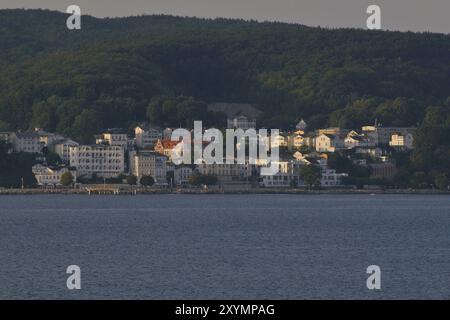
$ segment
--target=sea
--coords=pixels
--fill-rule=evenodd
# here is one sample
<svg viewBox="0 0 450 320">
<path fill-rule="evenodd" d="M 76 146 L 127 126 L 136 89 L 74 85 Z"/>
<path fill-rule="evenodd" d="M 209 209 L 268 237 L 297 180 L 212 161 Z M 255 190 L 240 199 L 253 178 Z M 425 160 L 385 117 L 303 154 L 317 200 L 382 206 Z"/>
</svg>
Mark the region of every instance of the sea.
<svg viewBox="0 0 450 320">
<path fill-rule="evenodd" d="M 0 299 L 283 299 L 450 299 L 450 197 L 446 195 L 286 195 L 168 194 L 127 196 L 47 195 L 0 196 Z M 79 266 L 79 289 L 69 289 L 68 278 L 72 276 L 68 266 Z M 372 276 L 369 266 L 377 266 L 378 288 L 368 285 L 368 278 Z"/>
</svg>

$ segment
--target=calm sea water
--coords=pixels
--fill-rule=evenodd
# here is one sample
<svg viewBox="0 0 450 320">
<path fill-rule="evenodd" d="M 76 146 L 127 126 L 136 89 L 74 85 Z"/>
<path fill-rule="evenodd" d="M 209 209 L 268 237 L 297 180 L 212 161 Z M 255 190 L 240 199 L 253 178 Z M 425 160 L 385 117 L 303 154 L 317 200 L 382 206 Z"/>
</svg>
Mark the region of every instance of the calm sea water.
<svg viewBox="0 0 450 320">
<path fill-rule="evenodd" d="M 83 299 L 87 298 L 160 299 L 369 299 L 450 298 L 450 196 L 390 195 L 169 195 L 129 196 L 70 196 L 50 195 L 46 196 L 0 196 L 0 298 Z M 69 291 L 66 286 L 66 267 L 73 264 L 81 267 L 82 289 Z M 366 288 L 366 267 L 374 264 L 381 267 L 381 291 L 371 291 Z"/>
</svg>

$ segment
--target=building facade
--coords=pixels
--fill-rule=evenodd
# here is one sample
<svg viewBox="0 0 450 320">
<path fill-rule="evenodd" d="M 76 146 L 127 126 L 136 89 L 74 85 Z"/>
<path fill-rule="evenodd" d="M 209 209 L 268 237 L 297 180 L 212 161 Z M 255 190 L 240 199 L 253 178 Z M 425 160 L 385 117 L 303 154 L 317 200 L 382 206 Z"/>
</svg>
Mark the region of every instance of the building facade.
<svg viewBox="0 0 450 320">
<path fill-rule="evenodd" d="M 70 172 L 75 179 L 76 175 L 76 172 L 65 167 L 61 168 L 54 168 L 46 166 L 39 164 L 32 166 L 32 171 L 34 175 L 39 186 L 47 186 L 51 185 L 54 186 L 61 185 L 61 178 L 64 173 Z"/>
<path fill-rule="evenodd" d="M 65 139 L 55 143 L 53 146 L 53 151 L 57 154 L 58 154 L 61 159 L 64 163 L 69 164 L 70 162 L 70 148 L 73 147 L 79 146 L 80 145 L 76 142 L 70 139 Z"/>
<path fill-rule="evenodd" d="M 163 133 L 161 129 L 157 127 L 153 127 L 146 125 L 140 125 L 142 126 L 137 126 L 134 131 L 135 133 L 136 146 L 139 148 L 153 148 L 158 140 L 163 138 Z"/>
<path fill-rule="evenodd" d="M 234 118 L 230 119 L 227 120 L 227 128 L 230 129 L 239 129 L 239 128 L 244 130 L 251 129 L 256 129 L 256 120 L 247 118 L 248 117 L 240 115 Z"/>
<path fill-rule="evenodd" d="M 70 147 L 70 166 L 77 168 L 77 175 L 80 176 L 86 175 L 91 176 L 95 174 L 100 177 L 107 178 L 113 178 L 124 172 L 125 167 L 124 154 L 124 150 L 121 146 L 98 145 L 82 145 L 78 146 Z"/>
<path fill-rule="evenodd" d="M 150 151 L 139 151 L 137 152 L 130 152 L 130 166 L 132 174 L 138 178 L 138 182 L 143 176 L 151 176 L 155 181 L 155 185 L 167 185 L 167 166 L 166 168 L 167 157 L 163 155 L 156 152 Z"/>
</svg>

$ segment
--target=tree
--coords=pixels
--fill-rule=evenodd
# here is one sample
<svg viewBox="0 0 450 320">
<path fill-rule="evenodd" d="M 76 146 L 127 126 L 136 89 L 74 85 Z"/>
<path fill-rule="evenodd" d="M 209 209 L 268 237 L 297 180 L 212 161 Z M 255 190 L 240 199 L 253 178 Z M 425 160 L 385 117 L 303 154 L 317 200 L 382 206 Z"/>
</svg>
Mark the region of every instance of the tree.
<svg viewBox="0 0 450 320">
<path fill-rule="evenodd" d="M 206 174 L 206 175 L 196 173 L 196 174 L 191 175 L 189 182 L 190 184 L 195 186 L 206 185 L 214 185 L 218 183 L 218 179 L 217 176 L 213 175 Z"/>
<path fill-rule="evenodd" d="M 153 177 L 151 176 L 149 176 L 145 175 L 141 177 L 140 182 L 141 185 L 145 186 L 145 187 L 154 185 L 155 182 Z"/>
<path fill-rule="evenodd" d="M 434 179 L 435 184 L 437 188 L 441 190 L 445 190 L 448 189 L 449 181 L 446 175 L 447 174 L 441 173 L 443 174 L 437 174 Z"/>
<path fill-rule="evenodd" d="M 306 165 L 301 168 L 300 173 L 300 177 L 310 188 L 314 186 L 319 186 L 320 184 L 320 180 L 322 176 L 320 167 L 315 165 Z"/>
<path fill-rule="evenodd" d="M 73 180 L 74 180 L 72 173 L 70 171 L 63 173 L 61 176 L 61 181 L 60 181 L 63 186 L 68 186 L 73 184 Z"/>
<path fill-rule="evenodd" d="M 137 183 L 137 177 L 133 175 L 130 175 L 126 177 L 126 182 L 130 185 L 136 185 Z"/>
</svg>

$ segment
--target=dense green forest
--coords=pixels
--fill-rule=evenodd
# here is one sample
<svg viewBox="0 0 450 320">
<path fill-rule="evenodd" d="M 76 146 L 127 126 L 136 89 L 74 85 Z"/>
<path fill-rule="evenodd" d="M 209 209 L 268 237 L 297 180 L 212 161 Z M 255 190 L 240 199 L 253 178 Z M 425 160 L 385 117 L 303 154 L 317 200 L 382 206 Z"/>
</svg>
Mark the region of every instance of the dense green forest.
<svg viewBox="0 0 450 320">
<path fill-rule="evenodd" d="M 177 110 L 180 114 L 197 110 L 199 105 L 216 101 L 254 103 L 265 113 L 259 121 L 266 126 L 286 128 L 301 117 L 307 119 L 312 127 L 331 125 L 354 127 L 377 119 L 385 125 L 414 125 L 422 122 L 430 105 L 448 110 L 450 103 L 450 36 L 438 34 L 312 28 L 293 24 L 248 22 L 240 20 L 183 18 L 168 16 L 148 16 L 112 19 L 98 19 L 87 16 L 82 17 L 82 31 L 69 31 L 65 26 L 66 14 L 39 10 L 0 10 L 0 130 L 26 129 L 36 125 L 82 138 L 104 127 L 127 127 L 146 118 L 150 104 L 155 97 L 163 96 L 173 100 L 188 96 L 193 105 L 186 103 Z M 218 117 L 211 117 L 210 122 L 215 125 Z"/>
<path fill-rule="evenodd" d="M 414 154 L 405 161 L 404 169 L 423 172 L 423 180 L 433 172 L 450 172 L 450 35 L 437 34 L 314 28 L 293 24 L 222 19 L 203 19 L 166 16 L 147 16 L 107 19 L 82 16 L 82 31 L 69 31 L 66 27 L 67 14 L 41 10 L 0 10 L 0 130 L 24 130 L 37 126 L 69 135 L 86 143 L 102 128 L 115 127 L 129 128 L 138 121 L 147 120 L 163 125 L 189 126 L 193 119 L 202 119 L 210 125 L 223 126 L 223 116 L 205 111 L 209 102 L 235 102 L 255 104 L 264 114 L 258 119 L 260 124 L 269 127 L 288 128 L 301 118 L 307 120 L 310 128 L 332 125 L 354 128 L 377 120 L 384 125 L 419 125 Z"/>
</svg>

